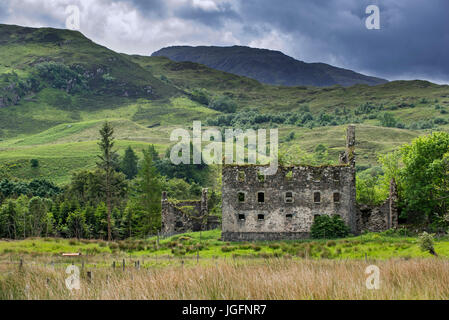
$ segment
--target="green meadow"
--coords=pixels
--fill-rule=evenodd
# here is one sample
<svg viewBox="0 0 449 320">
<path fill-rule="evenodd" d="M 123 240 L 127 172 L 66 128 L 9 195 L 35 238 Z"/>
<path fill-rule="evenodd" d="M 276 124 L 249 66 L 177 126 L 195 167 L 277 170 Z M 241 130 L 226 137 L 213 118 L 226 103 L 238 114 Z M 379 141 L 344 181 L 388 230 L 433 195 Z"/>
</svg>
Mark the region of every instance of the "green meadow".
<svg viewBox="0 0 449 320">
<path fill-rule="evenodd" d="M 210 230 L 212 231 L 194 232 L 177 235 L 163 239 L 152 237 L 146 240 L 127 240 L 115 242 L 108 242 L 100 240 L 87 240 L 48 238 L 41 239 L 36 238 L 14 241 L 0 241 L 0 254 L 27 259 L 27 255 L 35 255 L 60 257 L 62 253 L 80 253 L 84 255 L 108 258 L 127 256 L 131 257 L 164 258 L 194 259 L 199 258 L 266 258 L 321 259 L 352 259 L 361 260 L 365 259 L 416 258 L 432 257 L 429 253 L 421 251 L 416 236 L 391 232 L 377 233 L 369 233 L 358 236 L 341 239 L 282 241 L 258 242 L 224 242 L 220 240 L 221 236 L 221 230 Z M 449 258 L 449 241 L 447 237 L 435 239 L 435 250 L 440 257 Z"/>
</svg>

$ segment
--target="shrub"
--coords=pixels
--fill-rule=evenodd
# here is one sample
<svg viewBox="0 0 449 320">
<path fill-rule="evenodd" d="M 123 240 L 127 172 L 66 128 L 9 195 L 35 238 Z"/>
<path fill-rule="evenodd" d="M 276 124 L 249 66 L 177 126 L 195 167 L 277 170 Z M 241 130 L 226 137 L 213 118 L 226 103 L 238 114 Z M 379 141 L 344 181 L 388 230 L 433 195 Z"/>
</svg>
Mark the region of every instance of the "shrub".
<svg viewBox="0 0 449 320">
<path fill-rule="evenodd" d="M 74 92 L 78 92 L 82 90 L 87 88 L 87 83 L 83 76 L 78 72 L 79 70 L 75 70 L 66 65 L 62 63 L 54 62 L 44 62 L 36 65 L 37 72 L 40 77 L 48 81 L 51 86 L 58 89 L 63 89 L 70 93 Z"/>
<path fill-rule="evenodd" d="M 209 93 L 204 89 L 196 89 L 192 91 L 190 96 L 191 98 L 191 100 L 195 101 L 203 105 L 208 106 L 210 103 Z"/>
<path fill-rule="evenodd" d="M 442 118 L 435 118 L 434 121 L 435 124 L 439 125 L 443 125 L 448 124 L 448 121 L 446 119 Z"/>
<path fill-rule="evenodd" d="M 295 137 L 295 131 L 294 133 L 293 131 L 289 133 L 285 139 L 285 143 L 286 142 L 292 141 Z"/>
<path fill-rule="evenodd" d="M 235 247 L 226 245 L 226 246 L 221 247 L 221 251 L 224 252 L 230 252 L 236 249 Z"/>
<path fill-rule="evenodd" d="M 330 250 L 328 248 L 324 248 L 320 256 L 323 259 L 327 259 L 332 258 L 332 254 Z"/>
<path fill-rule="evenodd" d="M 77 240 L 73 239 L 69 240 L 69 245 L 71 246 L 75 246 L 79 244 Z M 33 246 L 35 246 L 35 243 L 33 243 Z"/>
<path fill-rule="evenodd" d="M 31 159 L 30 162 L 32 168 L 36 168 L 39 167 L 39 161 L 36 159 Z"/>
<path fill-rule="evenodd" d="M 336 242 L 332 240 L 328 241 L 327 241 L 326 245 L 329 247 L 335 246 L 336 244 Z"/>
<path fill-rule="evenodd" d="M 419 240 L 418 240 L 421 250 L 429 253 L 435 256 L 438 256 L 434 249 L 434 234 L 430 234 L 426 232 L 424 232 L 419 236 Z"/>
<path fill-rule="evenodd" d="M 209 107 L 210 108 L 214 110 L 226 113 L 233 113 L 237 110 L 237 105 L 230 97 L 226 96 L 220 96 L 216 98 L 215 98 L 210 102 Z"/>
<path fill-rule="evenodd" d="M 327 215 L 323 215 L 321 216 L 317 216 L 311 228 L 311 238 L 340 238 L 345 237 L 349 235 L 349 228 L 345 224 L 341 217 L 337 215 L 331 217 Z"/>
<path fill-rule="evenodd" d="M 397 121 L 391 113 L 387 113 L 387 112 L 380 115 L 379 118 L 382 127 L 395 127 L 397 123 Z"/>
</svg>

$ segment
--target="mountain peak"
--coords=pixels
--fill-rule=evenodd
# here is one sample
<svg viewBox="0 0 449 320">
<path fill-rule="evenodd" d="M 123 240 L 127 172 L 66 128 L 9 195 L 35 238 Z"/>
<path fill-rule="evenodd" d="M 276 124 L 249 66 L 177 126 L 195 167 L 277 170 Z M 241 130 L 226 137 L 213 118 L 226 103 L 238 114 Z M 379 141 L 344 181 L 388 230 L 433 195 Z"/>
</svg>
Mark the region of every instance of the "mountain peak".
<svg viewBox="0 0 449 320">
<path fill-rule="evenodd" d="M 175 46 L 167 47 L 153 53 L 152 56 L 164 56 L 177 62 L 188 61 L 202 64 L 215 69 L 255 79 L 263 83 L 275 85 L 296 86 L 330 86 L 334 85 L 351 86 L 357 84 L 377 85 L 388 82 L 387 80 L 368 76 L 349 70 L 336 67 L 323 63 L 308 63 L 297 60 L 279 51 L 235 45 L 226 47 L 212 46 Z"/>
</svg>

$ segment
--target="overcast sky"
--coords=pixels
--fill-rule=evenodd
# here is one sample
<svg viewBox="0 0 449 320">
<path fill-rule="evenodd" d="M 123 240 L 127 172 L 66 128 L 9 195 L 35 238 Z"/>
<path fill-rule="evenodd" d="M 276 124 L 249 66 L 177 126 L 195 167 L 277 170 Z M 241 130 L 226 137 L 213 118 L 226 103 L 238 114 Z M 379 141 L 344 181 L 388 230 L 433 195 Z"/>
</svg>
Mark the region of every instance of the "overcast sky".
<svg viewBox="0 0 449 320">
<path fill-rule="evenodd" d="M 89 38 L 116 51 L 135 54 L 148 55 L 163 47 L 173 45 L 242 45 L 279 50 L 297 59 L 307 62 L 323 62 L 391 80 L 400 79 L 424 79 L 439 83 L 449 83 L 449 0 L 243 0 L 6 0 L 0 0 L 0 23 L 37 27 L 47 26 L 66 29 L 67 6 L 76 5 L 80 12 L 80 31 Z M 365 25 L 367 5 L 373 5 L 380 7 L 380 30 L 368 30 Z"/>
</svg>

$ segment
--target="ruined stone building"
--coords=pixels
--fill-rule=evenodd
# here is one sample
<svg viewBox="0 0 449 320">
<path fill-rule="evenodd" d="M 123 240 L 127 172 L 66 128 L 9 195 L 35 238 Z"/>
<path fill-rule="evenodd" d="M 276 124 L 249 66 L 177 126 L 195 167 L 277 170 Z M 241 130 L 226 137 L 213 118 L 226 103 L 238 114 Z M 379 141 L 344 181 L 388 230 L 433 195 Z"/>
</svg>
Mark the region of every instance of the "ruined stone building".
<svg viewBox="0 0 449 320">
<path fill-rule="evenodd" d="M 161 209 L 162 227 L 161 232 L 166 235 L 170 235 L 187 232 L 196 231 L 216 229 L 220 226 L 220 222 L 216 216 L 209 215 L 207 193 L 207 189 L 203 189 L 202 192 L 201 200 L 168 200 L 166 191 L 162 192 Z"/>
<path fill-rule="evenodd" d="M 393 203 L 395 199 L 391 197 L 381 208 L 370 208 L 364 211 L 357 208 L 356 203 L 355 156 L 355 126 L 349 126 L 347 130 L 346 151 L 340 154 L 340 165 L 279 167 L 276 174 L 268 176 L 261 175 L 259 170 L 262 166 L 254 165 L 224 165 L 222 169 L 222 240 L 227 241 L 238 241 L 292 239 L 305 238 L 309 236 L 311 227 L 316 216 L 323 215 L 339 215 L 350 228 L 352 233 L 356 234 L 365 229 L 373 231 L 379 231 L 397 225 L 397 212 Z"/>
<path fill-rule="evenodd" d="M 309 237 L 311 227 L 315 218 L 320 215 L 339 215 L 349 227 L 353 235 L 365 231 L 381 231 L 396 227 L 398 222 L 396 185 L 393 180 L 390 187 L 390 197 L 380 206 L 357 206 L 356 201 L 355 152 L 355 126 L 349 126 L 347 130 L 346 143 L 346 150 L 340 154 L 340 165 L 307 166 L 303 165 L 285 167 L 280 165 L 275 175 L 260 175 L 260 165 L 222 165 L 222 240 L 227 241 L 275 240 L 282 239 L 296 239 Z M 220 223 L 217 217 L 209 215 L 207 204 L 207 189 L 203 189 L 201 200 L 189 201 L 168 200 L 166 191 L 162 195 L 162 234 L 171 234 L 219 228 Z"/>
<path fill-rule="evenodd" d="M 392 228 L 396 228 L 398 224 L 398 211 L 397 206 L 398 198 L 397 187 L 393 178 L 390 183 L 389 197 L 384 203 L 379 206 L 359 205 L 357 207 L 357 223 L 358 231 L 367 231 L 374 232 L 383 231 Z"/>
</svg>

